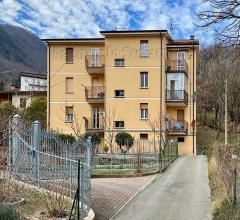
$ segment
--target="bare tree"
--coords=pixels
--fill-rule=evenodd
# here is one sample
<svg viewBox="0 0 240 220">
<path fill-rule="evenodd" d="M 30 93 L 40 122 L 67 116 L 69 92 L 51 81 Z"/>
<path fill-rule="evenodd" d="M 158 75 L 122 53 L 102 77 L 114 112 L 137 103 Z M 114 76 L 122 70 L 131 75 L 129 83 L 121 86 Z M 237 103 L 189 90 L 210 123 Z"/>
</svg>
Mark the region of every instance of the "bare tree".
<svg viewBox="0 0 240 220">
<path fill-rule="evenodd" d="M 217 35 L 222 42 L 232 45 L 239 45 L 240 41 L 240 1 L 238 0 L 202 0 L 203 8 L 197 15 L 199 19 L 199 23 L 196 25 L 204 28 L 213 27 Z"/>
<path fill-rule="evenodd" d="M 171 116 L 170 114 L 166 114 L 161 116 L 160 115 L 159 113 L 158 116 L 155 118 L 148 120 L 147 123 L 151 129 L 152 132 L 154 136 L 154 144 L 155 142 L 155 136 L 157 139 L 159 143 L 160 141 L 160 145 L 163 149 L 167 140 L 168 136 L 171 131 L 173 127 L 173 124 L 174 120 Z"/>
<path fill-rule="evenodd" d="M 111 108 L 110 110 L 110 108 L 106 111 L 105 116 L 105 140 L 108 144 L 110 148 L 110 153 L 114 152 L 113 151 L 114 138 L 115 134 L 114 128 L 115 128 L 114 122 L 116 118 L 116 113 L 115 108 Z"/>
</svg>

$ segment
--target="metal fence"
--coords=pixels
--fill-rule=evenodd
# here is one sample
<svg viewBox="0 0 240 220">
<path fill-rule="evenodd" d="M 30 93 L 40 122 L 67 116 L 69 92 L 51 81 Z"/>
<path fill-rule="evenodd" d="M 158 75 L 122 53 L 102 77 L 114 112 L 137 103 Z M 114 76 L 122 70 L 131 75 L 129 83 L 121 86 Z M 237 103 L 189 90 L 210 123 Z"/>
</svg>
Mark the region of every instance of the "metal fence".
<svg viewBox="0 0 240 220">
<path fill-rule="evenodd" d="M 31 186 L 35 186 L 42 189 L 61 194 L 67 197 L 74 199 L 77 190 L 79 185 L 80 211 L 81 219 L 89 212 L 90 208 L 91 169 L 92 153 L 92 147 L 93 149 L 90 138 L 86 141 L 79 140 L 72 144 L 63 143 L 57 134 L 51 132 L 47 132 L 42 129 L 40 122 L 36 121 L 30 126 L 24 126 L 20 117 L 16 115 L 13 118 L 10 124 L 9 140 L 10 150 L 9 168 L 10 174 L 15 180 L 27 183 Z M 78 166 L 80 166 L 80 175 L 78 175 Z"/>
<path fill-rule="evenodd" d="M 98 153 L 93 156 L 92 173 L 94 175 L 124 175 L 135 175 L 148 174 L 156 172 L 160 172 L 170 165 L 178 156 L 178 146 L 177 142 L 168 142 L 165 146 L 163 150 L 160 150 L 160 152 L 150 153 Z M 135 141 L 135 145 L 141 142 Z"/>
</svg>

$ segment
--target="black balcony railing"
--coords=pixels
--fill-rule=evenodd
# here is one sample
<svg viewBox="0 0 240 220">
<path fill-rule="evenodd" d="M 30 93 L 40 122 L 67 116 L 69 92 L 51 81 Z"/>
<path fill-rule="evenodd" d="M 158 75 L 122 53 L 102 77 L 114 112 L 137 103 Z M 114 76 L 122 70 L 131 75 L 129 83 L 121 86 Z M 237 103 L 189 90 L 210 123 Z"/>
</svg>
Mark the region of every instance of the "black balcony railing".
<svg viewBox="0 0 240 220">
<path fill-rule="evenodd" d="M 188 130 L 188 124 L 187 122 L 183 120 L 184 121 L 180 120 L 175 120 L 173 121 L 172 132 L 185 132 L 185 134 Z"/>
<path fill-rule="evenodd" d="M 173 60 L 168 60 L 167 58 L 166 63 L 166 72 L 174 72 L 174 71 L 179 72 L 186 71 L 184 72 L 188 73 L 188 65 L 185 59 Z"/>
<path fill-rule="evenodd" d="M 104 99 L 105 95 L 105 87 L 103 86 L 89 86 L 91 87 L 86 87 L 85 89 L 85 93 L 86 99 L 100 99 L 98 100 Z"/>
<path fill-rule="evenodd" d="M 187 105 L 188 101 L 188 95 L 186 91 L 184 90 L 166 90 L 166 101 L 173 101 L 173 102 L 177 101 L 177 102 L 181 101 L 186 103 Z"/>
<path fill-rule="evenodd" d="M 86 55 L 85 59 L 85 63 L 87 68 L 103 68 L 105 65 L 105 59 L 104 55 Z"/>
</svg>

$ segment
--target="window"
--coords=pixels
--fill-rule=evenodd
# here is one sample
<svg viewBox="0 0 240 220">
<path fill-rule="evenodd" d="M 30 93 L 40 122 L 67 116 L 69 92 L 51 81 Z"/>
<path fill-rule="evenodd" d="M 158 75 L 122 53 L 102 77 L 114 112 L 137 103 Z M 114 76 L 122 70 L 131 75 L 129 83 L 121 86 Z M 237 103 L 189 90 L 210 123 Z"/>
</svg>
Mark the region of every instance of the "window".
<svg viewBox="0 0 240 220">
<path fill-rule="evenodd" d="M 73 93 L 73 77 L 67 77 L 66 80 L 66 93 L 69 94 Z"/>
<path fill-rule="evenodd" d="M 141 40 L 140 43 L 140 57 L 148 57 L 149 55 L 148 40 Z"/>
<path fill-rule="evenodd" d="M 124 97 L 124 90 L 115 90 L 115 97 Z"/>
<path fill-rule="evenodd" d="M 65 120 L 67 122 L 73 122 L 73 107 L 66 107 L 66 111 Z"/>
<path fill-rule="evenodd" d="M 177 66 L 178 70 L 185 70 L 185 53 L 183 52 L 177 52 Z"/>
<path fill-rule="evenodd" d="M 179 137 L 177 138 L 178 142 L 184 142 L 184 137 Z"/>
<path fill-rule="evenodd" d="M 124 67 L 124 59 L 115 59 L 115 66 L 118 67 Z"/>
<path fill-rule="evenodd" d="M 140 133 L 140 139 L 145 140 L 149 139 L 148 138 L 148 134 L 146 133 Z"/>
<path fill-rule="evenodd" d="M 115 128 L 124 128 L 124 121 L 116 121 L 114 122 Z"/>
<path fill-rule="evenodd" d="M 140 75 L 140 88 L 148 88 L 148 73 L 146 72 L 141 72 Z"/>
<path fill-rule="evenodd" d="M 140 103 L 140 118 L 143 119 L 147 119 L 148 117 L 148 103 Z"/>
<path fill-rule="evenodd" d="M 25 98 L 20 98 L 20 108 L 25 109 L 26 107 L 27 99 Z"/>
<path fill-rule="evenodd" d="M 73 48 L 66 48 L 66 63 L 73 63 Z"/>
</svg>

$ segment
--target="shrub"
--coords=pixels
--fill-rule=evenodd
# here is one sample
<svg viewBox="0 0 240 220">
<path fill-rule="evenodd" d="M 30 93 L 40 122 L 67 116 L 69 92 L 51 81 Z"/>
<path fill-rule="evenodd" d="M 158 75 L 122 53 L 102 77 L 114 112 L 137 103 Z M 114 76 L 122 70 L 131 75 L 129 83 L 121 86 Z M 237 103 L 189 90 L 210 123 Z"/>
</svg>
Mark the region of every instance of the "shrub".
<svg viewBox="0 0 240 220">
<path fill-rule="evenodd" d="M 73 135 L 69 134 L 59 133 L 58 136 L 60 139 L 62 141 L 66 143 L 67 142 L 69 144 L 73 144 L 76 140 L 76 139 Z"/>
<path fill-rule="evenodd" d="M 107 153 L 109 149 L 109 148 L 105 143 L 103 147 L 104 148 L 102 148 L 105 153 Z"/>
<path fill-rule="evenodd" d="M 87 132 L 84 134 L 84 138 L 87 139 L 89 137 L 91 137 L 91 139 L 94 145 L 97 145 L 101 143 L 101 139 L 100 135 L 96 132 Z"/>
<path fill-rule="evenodd" d="M 12 206 L 1 203 L 0 204 L 0 219 L 9 220 L 16 220 L 20 219 L 20 215 L 19 214 Z"/>
<path fill-rule="evenodd" d="M 117 133 L 115 137 L 115 141 L 118 145 L 123 153 L 127 152 L 133 144 L 134 140 L 134 139 L 129 133 L 123 132 L 119 132 L 121 133 Z M 126 150 L 123 149 L 124 145 L 126 148 Z"/>
<path fill-rule="evenodd" d="M 236 219 L 236 220 L 240 218 L 240 217 L 237 213 L 237 212 L 234 208 L 232 204 L 229 200 L 225 200 L 221 203 L 220 207 L 219 207 L 214 211 L 213 218 L 215 220 L 229 220 Z"/>
<path fill-rule="evenodd" d="M 47 115 L 47 103 L 46 99 L 37 99 L 33 101 L 32 101 L 31 105 L 26 109 L 26 119 L 30 122 L 32 122 L 36 120 L 40 121 L 44 127 L 46 125 Z"/>
</svg>

